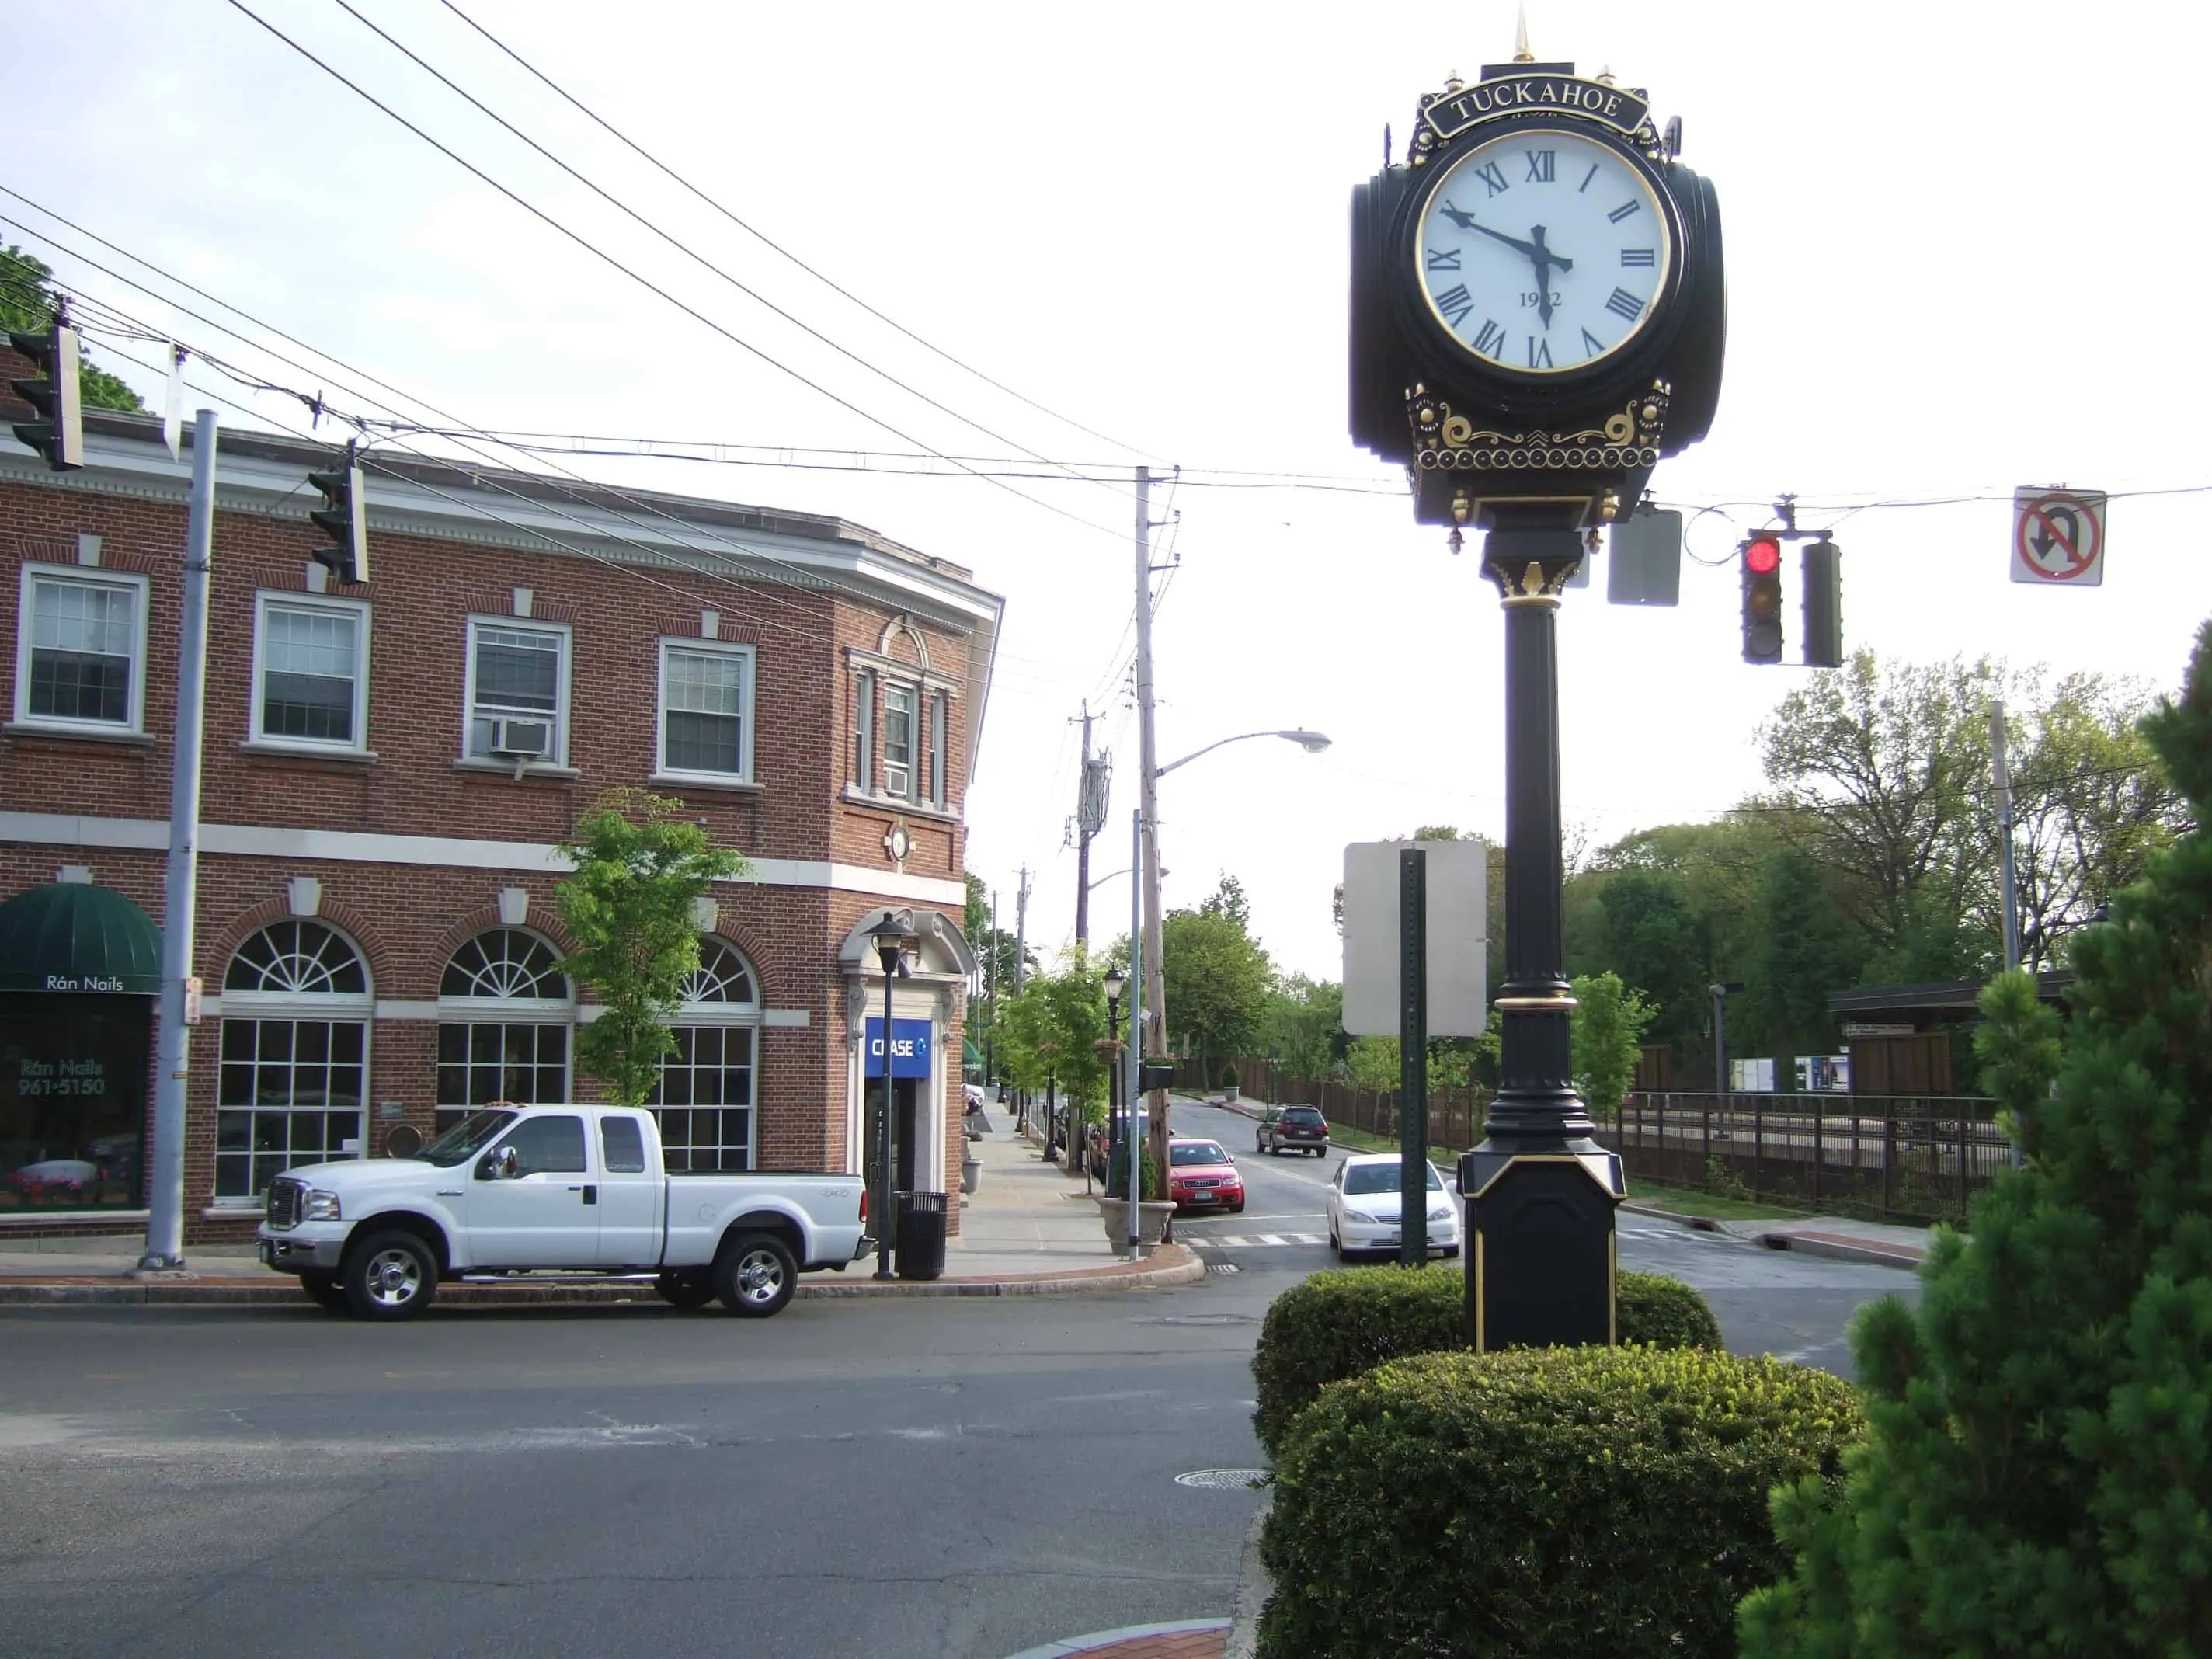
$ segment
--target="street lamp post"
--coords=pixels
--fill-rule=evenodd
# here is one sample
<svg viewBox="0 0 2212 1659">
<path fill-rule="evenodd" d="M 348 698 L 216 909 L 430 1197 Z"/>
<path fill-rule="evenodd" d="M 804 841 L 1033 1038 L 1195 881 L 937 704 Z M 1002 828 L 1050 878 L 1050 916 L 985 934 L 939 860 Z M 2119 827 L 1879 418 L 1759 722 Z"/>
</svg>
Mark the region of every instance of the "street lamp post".
<svg viewBox="0 0 2212 1659">
<path fill-rule="evenodd" d="M 1221 738 L 1174 761 L 1153 768 L 1145 774 L 1138 863 L 1140 872 L 1141 923 L 1139 961 L 1141 1004 L 1149 1015 L 1150 1029 L 1144 1039 L 1146 1048 L 1155 1054 L 1165 1053 L 1166 1032 L 1164 962 L 1161 938 L 1162 916 L 1156 785 L 1164 775 L 1224 745 L 1261 738 L 1275 738 L 1294 743 L 1310 755 L 1330 748 L 1332 740 L 1323 733 L 1306 728 L 1255 731 Z M 1164 1172 L 1167 1164 L 1169 1128 L 1166 1091 L 1153 1091 L 1151 1130 L 1153 1154 Z M 1138 1092 L 1133 1085 L 1127 1092 L 1133 1132 Z"/>
<path fill-rule="evenodd" d="M 1118 1145 L 1120 1103 L 1118 1041 L 1120 1003 L 1128 979 L 1125 971 L 1118 968 L 1109 968 L 1103 975 L 1103 985 L 1109 1005 L 1108 1041 L 1109 1085 L 1109 1139 Z"/>
<path fill-rule="evenodd" d="M 873 942 L 884 977 L 882 1085 L 879 1122 L 876 1136 L 877 1161 L 872 1205 L 878 1217 L 878 1237 L 875 1279 L 886 1280 L 894 1275 L 891 1257 L 895 1225 L 892 1164 L 894 1144 L 893 1121 L 893 986 L 910 931 L 910 918 L 887 908 L 881 921 L 866 932 Z"/>
</svg>

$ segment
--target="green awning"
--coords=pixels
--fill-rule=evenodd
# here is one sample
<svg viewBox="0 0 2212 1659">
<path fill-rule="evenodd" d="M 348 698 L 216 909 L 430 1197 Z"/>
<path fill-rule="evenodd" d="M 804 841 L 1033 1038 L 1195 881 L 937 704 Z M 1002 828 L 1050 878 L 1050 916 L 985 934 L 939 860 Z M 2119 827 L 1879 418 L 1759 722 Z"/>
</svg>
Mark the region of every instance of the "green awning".
<svg viewBox="0 0 2212 1659">
<path fill-rule="evenodd" d="M 132 902 L 119 893 L 86 882 L 37 886 L 0 904 L 0 992 L 33 992 L 71 994 L 158 995 L 161 988 L 161 934 L 151 920 Z"/>
<path fill-rule="evenodd" d="M 985 1064 L 985 1056 L 982 1051 L 973 1040 L 963 1035 L 963 1068 L 980 1071 Z"/>
</svg>

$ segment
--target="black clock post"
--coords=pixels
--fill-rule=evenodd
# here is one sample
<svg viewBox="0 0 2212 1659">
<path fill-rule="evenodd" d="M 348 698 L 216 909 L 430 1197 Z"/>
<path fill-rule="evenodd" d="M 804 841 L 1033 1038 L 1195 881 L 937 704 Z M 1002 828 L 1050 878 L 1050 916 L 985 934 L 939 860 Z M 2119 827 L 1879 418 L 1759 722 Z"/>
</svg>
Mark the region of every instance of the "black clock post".
<svg viewBox="0 0 2212 1659">
<path fill-rule="evenodd" d="M 1460 1188 L 1468 1206 L 1468 1316 L 1477 1349 L 1613 1340 L 1616 1205 L 1626 1192 L 1620 1157 L 1604 1149 L 1571 1079 L 1571 990 L 1563 971 L 1557 624 L 1562 593 L 1601 526 L 1633 507 L 1658 461 L 1705 434 L 1722 378 L 1724 308 L 1718 212 L 1711 185 L 1679 162 L 1680 124 L 1654 128 L 1645 93 L 1522 56 L 1421 100 L 1411 145 L 1353 194 L 1350 426 L 1358 441 L 1407 467 L 1418 521 L 1447 526 L 1454 553 L 1470 530 L 1482 536 L 1480 572 L 1499 592 L 1504 614 L 1507 860 L 1500 1082 L 1480 1146 L 1460 1160 Z"/>
</svg>

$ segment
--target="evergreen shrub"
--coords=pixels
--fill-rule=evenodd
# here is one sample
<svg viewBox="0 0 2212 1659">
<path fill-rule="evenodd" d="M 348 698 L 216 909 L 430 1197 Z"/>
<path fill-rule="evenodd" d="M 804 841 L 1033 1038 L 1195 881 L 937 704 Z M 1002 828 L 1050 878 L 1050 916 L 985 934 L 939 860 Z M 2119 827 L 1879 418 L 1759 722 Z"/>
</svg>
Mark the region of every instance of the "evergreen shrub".
<svg viewBox="0 0 2212 1659">
<path fill-rule="evenodd" d="M 1852 1332 L 1870 1430 L 1840 1489 L 1801 1486 L 1775 1494 L 1776 1529 L 1797 1558 L 1791 1574 L 1745 1601 L 1741 1625 L 1745 1659 L 2203 1659 L 2212 1653 L 2212 625 L 2206 627 L 2183 696 L 2146 720 L 2142 729 L 2197 825 L 2152 861 L 2142 881 L 2109 900 L 2110 921 L 2075 937 L 2066 1030 L 2024 972 L 2002 975 L 1984 993 L 1975 1048 L 2021 1143 L 2025 1168 L 2005 1171 L 1971 1204 L 1971 1239 L 1943 1232 L 1927 1257 L 1917 1310 L 1888 1298 L 1863 1310 Z"/>
<path fill-rule="evenodd" d="M 1708 1350 L 1584 1347 L 1429 1355 L 1393 1363 L 1323 1390 L 1284 1437 L 1261 1550 L 1277 1589 L 1260 1622 L 1261 1659 L 1732 1659 L 1735 1601 L 1783 1565 L 1766 1505 L 1777 1481 L 1832 1479 L 1862 1424 L 1850 1385 L 1810 1368 Z"/>
<path fill-rule="evenodd" d="M 1327 1384 L 1359 1375 L 1392 1359 L 1468 1348 L 1464 1273 L 1457 1269 L 1431 1266 L 1415 1270 L 1389 1268 L 1330 1271 L 1316 1273 L 1276 1297 L 1267 1311 L 1253 1360 L 1256 1398 L 1255 1431 L 1271 1455 L 1278 1455 L 1291 1424 Z M 1723 1346 L 1717 1325 L 1702 1296 L 1686 1283 L 1663 1276 L 1623 1272 L 1619 1277 L 1616 1328 L 1620 1341 L 1663 1348 Z"/>
</svg>

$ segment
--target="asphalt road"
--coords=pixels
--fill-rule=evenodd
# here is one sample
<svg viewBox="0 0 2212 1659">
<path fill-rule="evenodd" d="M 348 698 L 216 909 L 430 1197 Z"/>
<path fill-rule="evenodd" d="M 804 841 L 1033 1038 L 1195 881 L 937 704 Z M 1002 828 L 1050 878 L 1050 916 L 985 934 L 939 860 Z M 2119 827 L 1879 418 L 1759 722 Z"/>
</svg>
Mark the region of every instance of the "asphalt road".
<svg viewBox="0 0 2212 1659">
<path fill-rule="evenodd" d="M 443 1310 L 408 1327 L 365 1328 L 307 1309 L 0 1309 L 0 1651 L 11 1659 L 118 1659 L 313 1651 L 320 1659 L 439 1655 L 745 1659 L 993 1659 L 1081 1632 L 1225 1613 L 1256 1492 L 1177 1483 L 1179 1474 L 1257 1468 L 1248 1356 L 1267 1302 L 1297 1278 L 1328 1262 L 1319 1205 L 1333 1161 L 1253 1158 L 1249 1121 L 1210 1108 L 1179 1109 L 1177 1131 L 1220 1133 L 1249 1176 L 1246 1213 L 1178 1224 L 1211 1263 L 1239 1269 L 1179 1290 L 1045 1298 L 799 1301 L 768 1322 L 662 1309 Z M 1678 1273 L 1707 1291 L 1731 1343 L 1842 1369 L 1842 1321 L 1859 1301 L 1915 1282 L 1895 1270 L 1813 1261 L 1632 1222 L 1623 1261 Z"/>
</svg>

